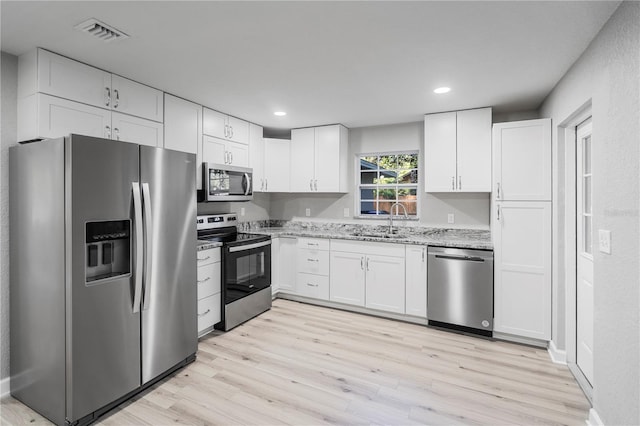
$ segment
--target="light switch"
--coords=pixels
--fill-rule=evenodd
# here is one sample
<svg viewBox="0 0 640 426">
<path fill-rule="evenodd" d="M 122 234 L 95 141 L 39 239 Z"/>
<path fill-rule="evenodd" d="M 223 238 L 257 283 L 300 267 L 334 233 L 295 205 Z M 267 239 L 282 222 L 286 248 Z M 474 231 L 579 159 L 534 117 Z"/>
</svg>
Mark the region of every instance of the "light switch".
<svg viewBox="0 0 640 426">
<path fill-rule="evenodd" d="M 311 216 L 311 210 L 310 208 L 306 208 L 305 213 L 307 217 Z"/>
<path fill-rule="evenodd" d="M 343 213 L 344 217 L 350 217 L 350 209 L 347 207 L 343 209 Z"/>
<path fill-rule="evenodd" d="M 454 215 L 453 213 L 449 213 L 448 216 L 448 223 L 451 224 L 455 223 Z"/>
<path fill-rule="evenodd" d="M 611 231 L 607 230 L 601 230 L 603 229 L 599 230 L 599 251 L 606 254 L 611 254 Z"/>
</svg>

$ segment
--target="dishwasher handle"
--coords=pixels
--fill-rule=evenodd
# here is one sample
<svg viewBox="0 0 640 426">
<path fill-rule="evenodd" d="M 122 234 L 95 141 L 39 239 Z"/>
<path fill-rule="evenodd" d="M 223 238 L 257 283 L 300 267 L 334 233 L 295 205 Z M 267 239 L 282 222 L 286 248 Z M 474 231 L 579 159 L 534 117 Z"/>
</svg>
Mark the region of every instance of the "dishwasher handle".
<svg viewBox="0 0 640 426">
<path fill-rule="evenodd" d="M 437 258 L 455 260 L 469 261 L 478 262 L 483 262 L 486 260 L 481 257 L 470 256 L 460 255 L 451 255 L 447 254 L 443 255 L 438 254 L 434 256 Z"/>
</svg>

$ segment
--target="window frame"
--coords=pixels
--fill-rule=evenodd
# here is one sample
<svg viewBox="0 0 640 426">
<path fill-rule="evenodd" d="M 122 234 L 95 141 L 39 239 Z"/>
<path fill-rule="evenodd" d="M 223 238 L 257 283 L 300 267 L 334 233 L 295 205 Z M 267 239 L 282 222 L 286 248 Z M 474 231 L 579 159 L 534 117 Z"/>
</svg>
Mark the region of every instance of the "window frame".
<svg viewBox="0 0 640 426">
<path fill-rule="evenodd" d="M 361 184 L 361 160 L 363 157 L 382 156 L 405 155 L 416 155 L 416 167 L 410 170 L 415 170 L 417 174 L 417 182 L 408 184 L 397 184 L 389 185 L 398 190 L 405 188 L 410 189 L 415 189 L 416 195 L 416 211 L 415 215 L 410 215 L 406 220 L 415 221 L 419 221 L 421 210 L 420 205 L 421 198 L 420 189 L 420 180 L 422 177 L 420 171 L 420 154 L 418 149 L 414 150 L 387 151 L 356 153 L 354 160 L 354 171 L 355 189 L 356 193 L 354 197 L 354 218 L 359 219 L 378 220 L 382 219 L 387 220 L 392 214 L 361 214 L 361 189 L 377 188 L 384 189 L 388 185 L 373 184 Z M 402 209 L 397 209 L 397 213 L 392 215 L 395 218 L 405 219 Z"/>
</svg>

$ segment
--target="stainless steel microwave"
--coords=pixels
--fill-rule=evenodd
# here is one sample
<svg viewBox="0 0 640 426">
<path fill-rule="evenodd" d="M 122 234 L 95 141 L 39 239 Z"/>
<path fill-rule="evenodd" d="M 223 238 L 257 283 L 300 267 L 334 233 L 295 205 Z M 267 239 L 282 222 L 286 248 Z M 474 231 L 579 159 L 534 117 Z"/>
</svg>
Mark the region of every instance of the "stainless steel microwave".
<svg viewBox="0 0 640 426">
<path fill-rule="evenodd" d="M 204 201 L 245 201 L 252 200 L 253 196 L 252 183 L 252 168 L 239 167 L 221 164 L 207 163 L 206 161 L 203 165 L 203 183 Z"/>
</svg>

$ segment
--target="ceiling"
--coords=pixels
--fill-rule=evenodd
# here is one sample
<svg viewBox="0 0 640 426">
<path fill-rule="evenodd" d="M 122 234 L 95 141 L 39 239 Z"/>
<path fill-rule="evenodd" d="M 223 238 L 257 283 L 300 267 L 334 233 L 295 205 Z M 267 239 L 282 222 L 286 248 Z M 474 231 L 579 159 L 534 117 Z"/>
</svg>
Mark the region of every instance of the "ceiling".
<svg viewBox="0 0 640 426">
<path fill-rule="evenodd" d="M 1 49 L 16 56 L 39 46 L 158 88 L 184 98 L 270 128 L 281 129 L 336 123 L 357 127 L 417 121 L 426 113 L 493 105 L 495 112 L 514 112 L 535 110 L 592 40 L 620 3 L 616 1 L 447 1 L 354 1 L 350 2 L 308 1 L 230 1 L 0 1 Z M 94 17 L 128 34 L 131 38 L 107 44 L 73 28 L 76 24 Z M 453 91 L 444 95 L 433 94 L 433 88 L 449 85 Z M 273 111 L 287 111 L 286 117 L 275 117 Z"/>
</svg>

